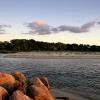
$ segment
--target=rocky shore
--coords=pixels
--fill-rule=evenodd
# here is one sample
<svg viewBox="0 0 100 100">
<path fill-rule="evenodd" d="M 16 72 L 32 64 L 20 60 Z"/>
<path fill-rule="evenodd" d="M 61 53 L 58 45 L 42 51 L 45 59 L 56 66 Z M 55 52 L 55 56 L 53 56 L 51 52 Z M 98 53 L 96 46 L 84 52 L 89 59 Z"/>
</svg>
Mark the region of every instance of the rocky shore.
<svg viewBox="0 0 100 100">
<path fill-rule="evenodd" d="M 50 90 L 50 87 L 47 77 L 34 77 L 30 80 L 22 73 L 18 71 L 10 74 L 6 73 L 2 73 L 1 71 L 0 76 L 0 100 L 53 100 L 57 99 L 62 100 L 69 100 L 69 98 L 65 97 L 58 97 L 54 98 Z"/>
</svg>

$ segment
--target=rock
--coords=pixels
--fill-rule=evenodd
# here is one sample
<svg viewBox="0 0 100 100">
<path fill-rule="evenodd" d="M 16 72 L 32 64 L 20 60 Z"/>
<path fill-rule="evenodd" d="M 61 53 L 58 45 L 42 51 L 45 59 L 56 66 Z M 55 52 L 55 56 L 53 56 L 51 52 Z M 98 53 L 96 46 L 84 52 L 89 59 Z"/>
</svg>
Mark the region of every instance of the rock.
<svg viewBox="0 0 100 100">
<path fill-rule="evenodd" d="M 27 92 L 30 97 L 33 98 L 34 100 L 54 100 L 53 96 L 51 94 L 46 86 L 43 84 L 43 82 L 46 82 L 46 80 L 45 79 L 41 78 L 41 80 L 40 80 L 40 78 L 37 77 L 35 77 L 32 79 L 32 83 L 33 85 L 29 87 L 28 91 Z M 41 80 L 43 80 L 41 81 Z M 45 81 L 44 80 L 45 80 Z M 42 82 L 43 81 L 43 82 Z M 47 84 L 46 85 L 47 85 Z"/>
<path fill-rule="evenodd" d="M 12 75 L 5 73 L 0 73 L 0 86 L 4 87 L 8 92 L 11 92 L 14 88 L 15 83 L 16 83 L 15 79 Z"/>
<path fill-rule="evenodd" d="M 49 89 L 50 89 L 50 84 L 49 86 L 48 78 L 46 77 L 41 77 L 39 78 L 45 86 Z"/>
<path fill-rule="evenodd" d="M 24 93 L 26 93 L 27 89 L 27 85 L 20 83 L 19 87 L 16 89 L 19 90 Z"/>
<path fill-rule="evenodd" d="M 17 89 L 23 92 L 24 93 L 26 93 L 26 89 L 28 85 L 28 80 L 23 73 L 22 73 L 18 71 L 14 72 L 16 73 L 12 73 L 12 74 L 19 83 L 19 85 Z"/>
<path fill-rule="evenodd" d="M 33 85 L 42 86 L 40 85 L 44 86 L 44 85 L 41 80 L 37 77 L 33 77 L 35 78 L 32 78 L 32 85 Z"/>
<path fill-rule="evenodd" d="M 30 83 L 23 73 L 16 71 L 18 72 L 13 73 L 12 75 L 5 73 L 0 73 L 0 86 L 3 86 L 1 87 L 0 88 L 0 100 L 54 100 L 54 99 L 49 90 L 49 83 L 47 77 L 43 77 L 37 78 L 39 77 L 32 78 L 32 80 Z M 10 95 L 10 99 L 9 97 Z M 26 94 L 28 95 L 25 95 Z"/>
<path fill-rule="evenodd" d="M 10 98 L 10 100 L 34 100 L 29 97 L 23 94 L 21 91 L 17 90 L 17 92 L 16 90 Z"/>
<path fill-rule="evenodd" d="M 42 85 L 40 85 L 36 86 L 38 85 L 33 85 L 29 87 L 28 91 L 28 95 L 35 100 L 54 100 L 54 99 L 50 92 L 49 91 L 46 86 Z"/>
<path fill-rule="evenodd" d="M 14 83 L 15 90 L 19 88 L 17 87 L 19 87 L 21 83 L 17 80 L 15 80 L 15 85 Z"/>
<path fill-rule="evenodd" d="M 0 100 L 8 100 L 9 98 L 8 93 L 6 89 L 0 86 Z"/>
<path fill-rule="evenodd" d="M 28 80 L 22 72 L 17 71 L 14 73 L 11 74 L 15 77 L 16 81 L 17 80 L 23 84 L 27 84 Z"/>
</svg>

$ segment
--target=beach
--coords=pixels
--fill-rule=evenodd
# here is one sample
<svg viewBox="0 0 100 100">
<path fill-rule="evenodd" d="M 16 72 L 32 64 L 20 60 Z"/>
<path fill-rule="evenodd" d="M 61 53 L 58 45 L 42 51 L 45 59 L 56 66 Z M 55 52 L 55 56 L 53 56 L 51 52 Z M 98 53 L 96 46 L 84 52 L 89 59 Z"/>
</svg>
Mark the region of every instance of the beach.
<svg viewBox="0 0 100 100">
<path fill-rule="evenodd" d="M 25 52 L 11 53 L 5 55 L 6 58 L 26 58 L 39 59 L 43 59 L 41 58 L 45 59 L 43 58 L 48 59 L 73 59 L 71 58 L 76 59 L 83 59 L 81 58 L 86 59 L 93 59 L 91 58 L 95 59 L 99 59 L 100 57 L 100 52 L 55 52 L 51 51 L 53 52 L 49 51 L 44 51 L 40 52 L 42 51 L 36 51 L 38 52 L 35 51 L 33 52 Z"/>
</svg>

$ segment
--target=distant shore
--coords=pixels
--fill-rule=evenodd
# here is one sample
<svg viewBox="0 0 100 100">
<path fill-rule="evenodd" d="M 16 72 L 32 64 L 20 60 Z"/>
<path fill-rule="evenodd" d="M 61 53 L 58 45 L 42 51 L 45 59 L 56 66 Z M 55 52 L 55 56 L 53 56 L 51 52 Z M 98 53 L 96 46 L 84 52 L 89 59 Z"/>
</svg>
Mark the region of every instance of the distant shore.
<svg viewBox="0 0 100 100">
<path fill-rule="evenodd" d="M 100 52 L 58 52 L 44 51 L 35 51 L 33 52 L 23 52 L 13 53 L 9 53 L 4 56 L 6 58 L 25 58 L 40 59 L 93 59 L 91 58 L 96 59 L 100 59 Z"/>
</svg>

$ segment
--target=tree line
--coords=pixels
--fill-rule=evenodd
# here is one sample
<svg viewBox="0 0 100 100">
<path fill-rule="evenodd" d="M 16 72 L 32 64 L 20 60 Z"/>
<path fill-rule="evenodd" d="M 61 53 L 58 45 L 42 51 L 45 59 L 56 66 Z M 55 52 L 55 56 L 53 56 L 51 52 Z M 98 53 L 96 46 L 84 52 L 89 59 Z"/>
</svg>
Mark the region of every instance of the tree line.
<svg viewBox="0 0 100 100">
<path fill-rule="evenodd" d="M 59 43 L 50 43 L 46 42 L 36 41 L 32 39 L 29 40 L 25 39 L 14 39 L 9 42 L 8 41 L 0 42 L 0 52 L 14 52 L 29 51 L 82 51 L 80 52 L 89 51 L 100 52 L 100 46 L 93 45 L 79 44 L 66 44 L 58 42 Z"/>
</svg>

